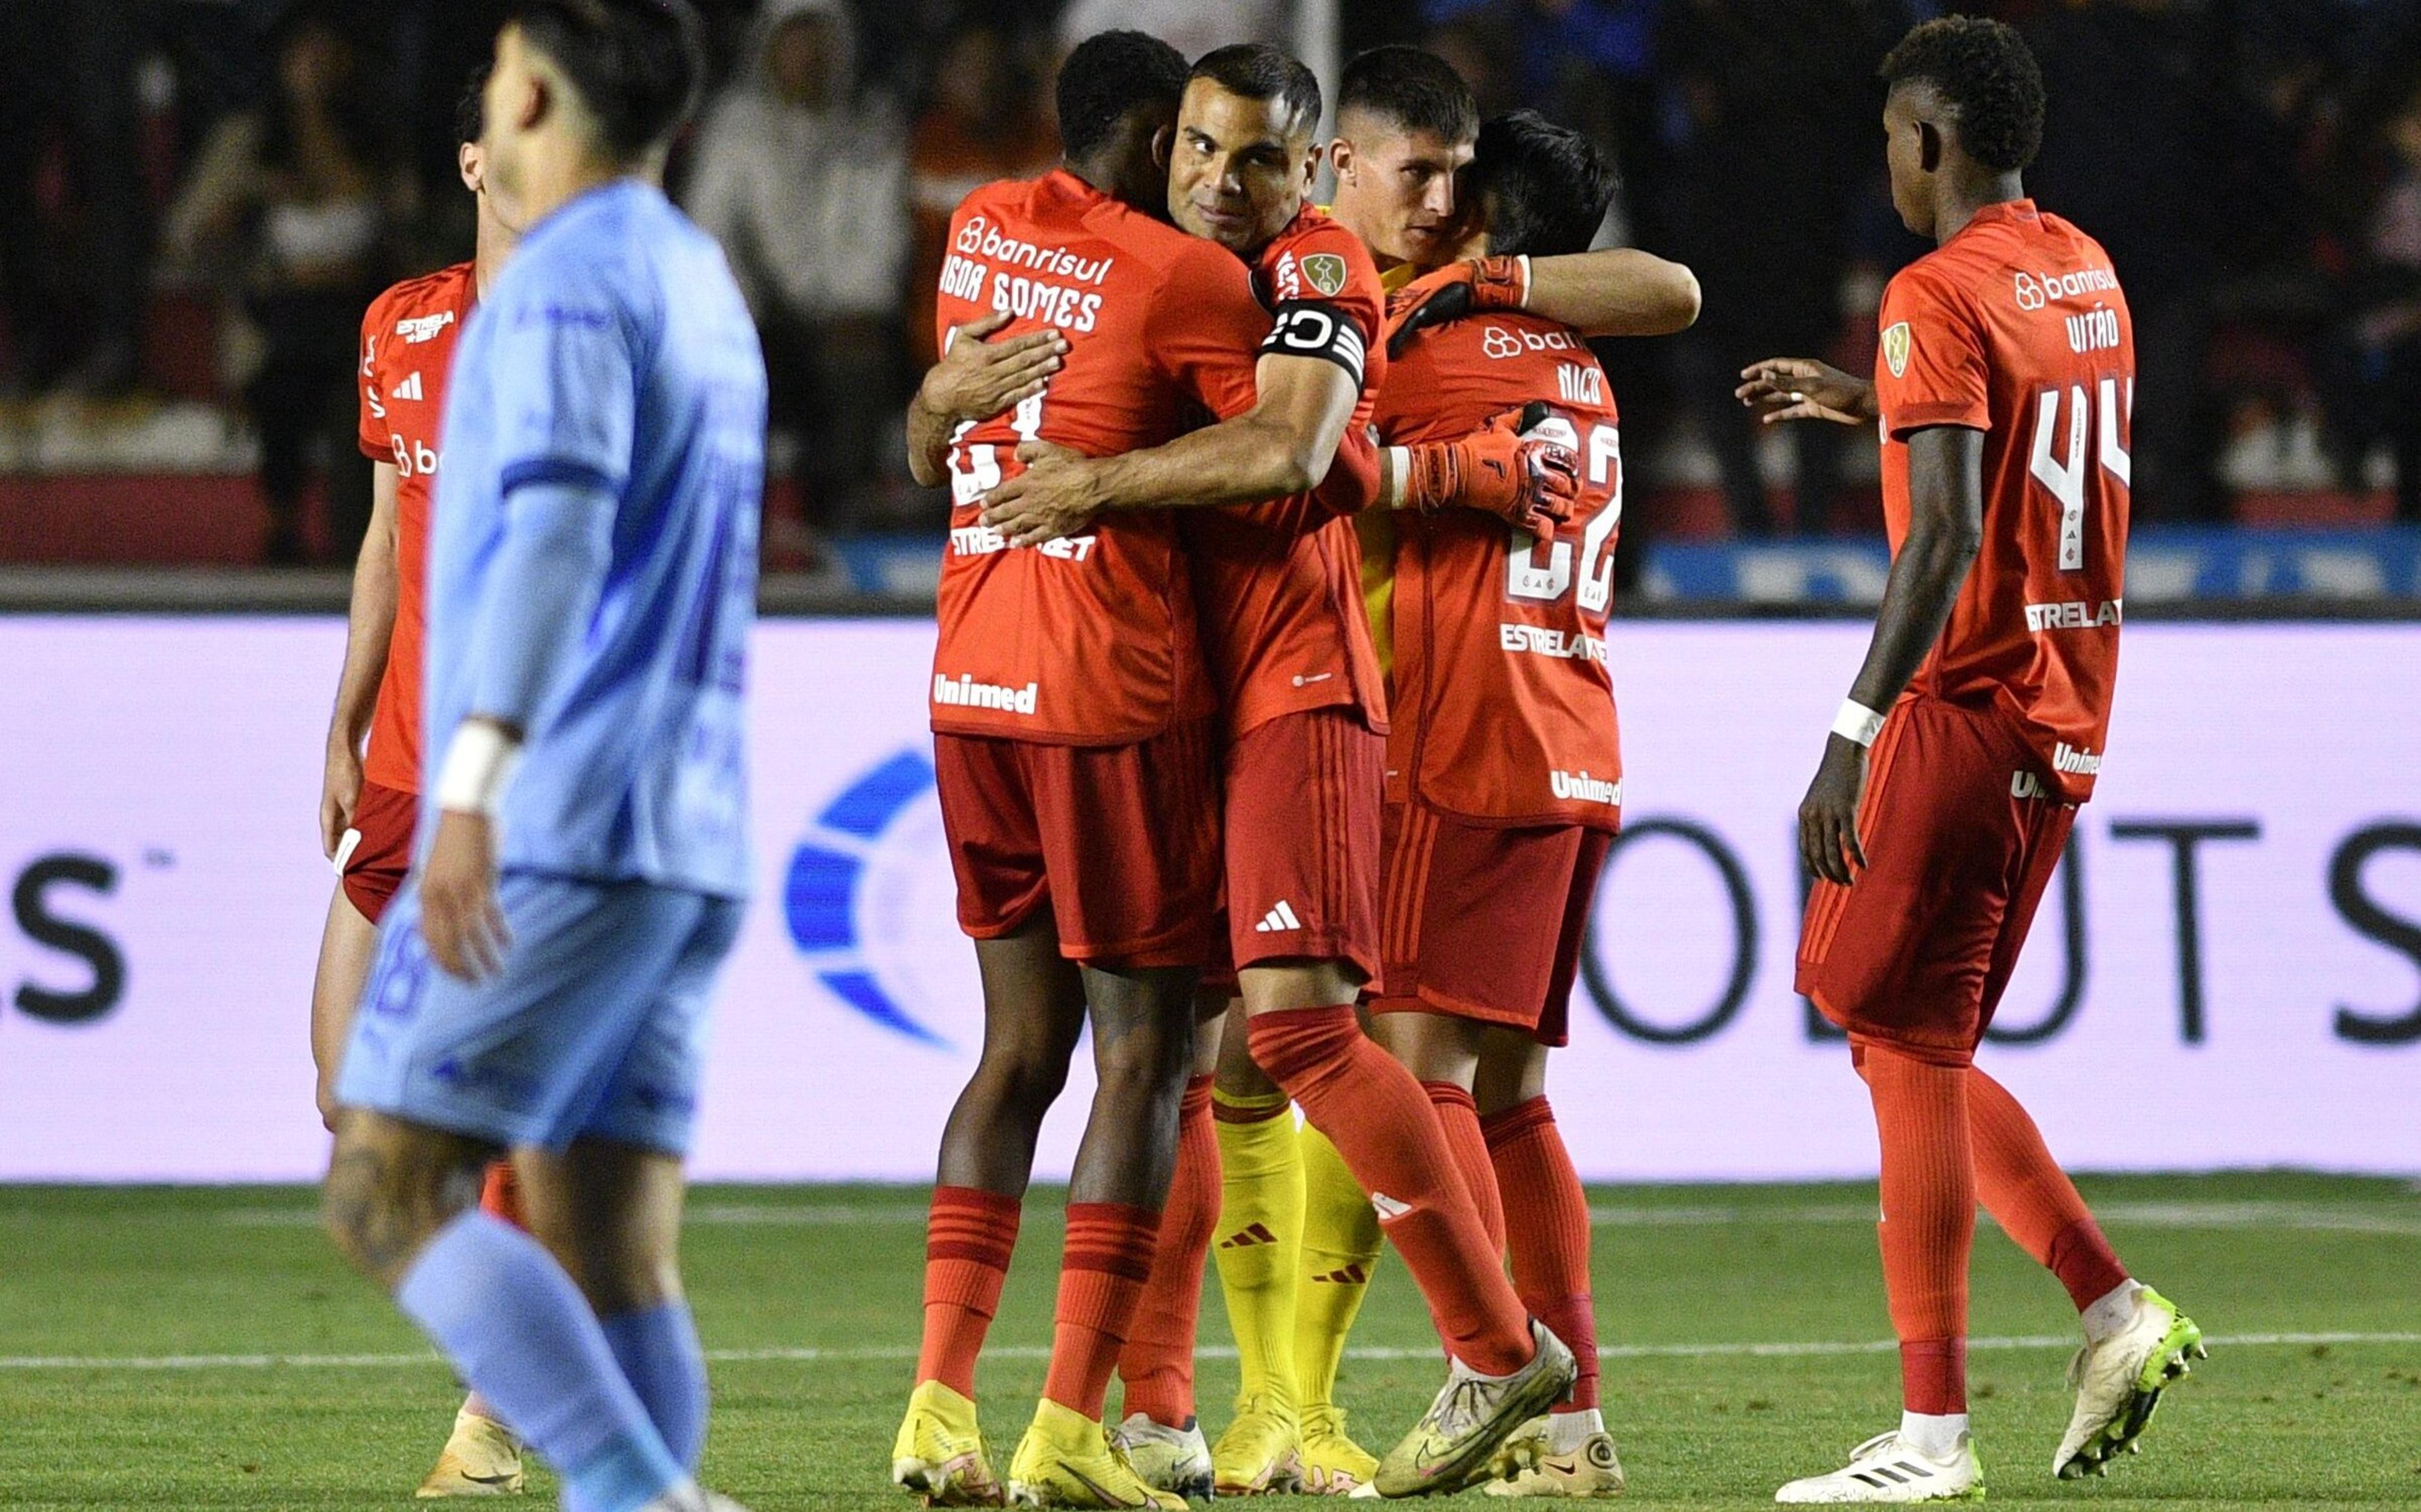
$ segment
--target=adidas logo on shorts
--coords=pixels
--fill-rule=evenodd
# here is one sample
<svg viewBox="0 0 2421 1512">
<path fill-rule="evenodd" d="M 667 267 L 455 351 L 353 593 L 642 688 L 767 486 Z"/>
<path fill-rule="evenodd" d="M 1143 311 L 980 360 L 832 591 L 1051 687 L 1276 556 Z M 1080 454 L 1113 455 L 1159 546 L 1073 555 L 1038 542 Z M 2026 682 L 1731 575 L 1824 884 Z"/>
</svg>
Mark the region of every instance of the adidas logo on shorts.
<svg viewBox="0 0 2421 1512">
<path fill-rule="evenodd" d="M 1303 926 L 1286 899 L 1281 899 L 1256 927 L 1257 932 L 1281 932 L 1300 929 Z"/>
</svg>

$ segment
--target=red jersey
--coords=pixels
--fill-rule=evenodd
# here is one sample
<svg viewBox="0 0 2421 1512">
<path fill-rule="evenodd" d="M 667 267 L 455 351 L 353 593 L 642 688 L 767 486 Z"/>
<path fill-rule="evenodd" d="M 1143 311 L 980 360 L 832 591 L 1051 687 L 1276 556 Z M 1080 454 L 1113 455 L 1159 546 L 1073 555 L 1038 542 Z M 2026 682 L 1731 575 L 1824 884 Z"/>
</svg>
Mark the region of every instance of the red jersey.
<svg viewBox="0 0 2421 1512">
<path fill-rule="evenodd" d="M 1240 735 L 1277 716 L 1330 706 L 1352 705 L 1373 730 L 1385 730 L 1385 692 L 1360 597 L 1359 547 L 1351 518 L 1329 507 L 1327 491 L 1261 504 L 1186 511 L 1185 537 L 1204 613 L 1204 637 L 1233 734 Z M 1381 338 L 1385 299 L 1375 265 L 1358 239 L 1318 208 L 1306 206 L 1256 260 L 1255 282 L 1273 319 L 1259 354 L 1312 357 L 1335 362 L 1354 377 L 1362 390 L 1343 444 L 1353 444 L 1369 421 L 1386 361 Z"/>
<path fill-rule="evenodd" d="M 421 660 L 426 632 L 424 586 L 430 503 L 439 459 L 445 387 L 457 339 L 476 301 L 474 264 L 465 261 L 396 285 L 374 300 L 363 319 L 359 443 L 365 455 L 397 468 L 396 540 L 398 581 L 396 611 L 364 769 L 365 780 L 405 792 L 418 792 L 421 781 Z"/>
<path fill-rule="evenodd" d="M 1882 414 L 1883 494 L 1887 527 L 1896 553 L 1910 522 L 1908 434 L 1929 426 L 1956 426 L 1983 430 L 1983 545 L 1940 637 L 1910 687 L 1912 692 L 2000 709 L 2034 746 L 2067 801 L 2085 801 L 2101 764 L 2117 660 L 2130 499 L 2130 454 L 2134 360 L 2130 312 L 2105 251 L 2072 225 L 2023 200 L 1987 207 L 1949 241 L 1896 275 L 1883 298 L 1875 382 Z"/>
<path fill-rule="evenodd" d="M 999 181 L 970 194 L 955 213 L 936 305 L 937 333 L 996 309 L 1014 317 L 993 340 L 1056 327 L 1071 349 L 1045 391 L 998 417 L 961 428 L 951 445 L 952 528 L 937 596 L 940 631 L 930 694 L 935 731 L 1101 746 L 1140 741 L 1216 707 L 1203 665 L 1192 582 L 1179 556 L 1176 524 L 1165 511 L 1132 511 L 1099 521 L 1089 533 L 1019 551 L 979 521 L 982 497 L 1021 469 L 1013 455 L 1022 441 L 1039 438 L 1099 458 L 1166 443 L 1209 413 L 1238 413 L 1253 404 L 1253 352 L 1270 328 L 1241 262 L 1216 244 L 1188 236 L 1060 170 L 1030 181 Z"/>
<path fill-rule="evenodd" d="M 1623 486 L 1617 410 L 1602 368 L 1579 335 L 1537 316 L 1496 314 L 1425 331 L 1393 365 L 1376 412 L 1382 441 L 1392 445 L 1462 438 L 1503 413 L 1545 400 L 1550 411 L 1527 434 L 1562 443 L 1579 460 L 1582 488 L 1570 521 L 1548 548 L 1493 517 L 1468 510 L 1394 514 L 1389 793 L 1479 821 L 1618 828 L 1621 798 L 1620 746 L 1605 643 Z"/>
</svg>

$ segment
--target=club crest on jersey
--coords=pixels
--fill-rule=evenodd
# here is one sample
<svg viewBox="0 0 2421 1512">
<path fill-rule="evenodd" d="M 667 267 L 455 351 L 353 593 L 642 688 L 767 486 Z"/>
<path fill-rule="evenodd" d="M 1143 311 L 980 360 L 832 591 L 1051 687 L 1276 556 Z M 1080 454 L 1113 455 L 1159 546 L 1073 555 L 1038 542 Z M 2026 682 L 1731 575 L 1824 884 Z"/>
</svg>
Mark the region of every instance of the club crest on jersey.
<svg viewBox="0 0 2421 1512">
<path fill-rule="evenodd" d="M 1304 280 L 1320 294 L 1332 297 L 1338 295 L 1345 288 L 1348 276 L 1348 265 L 1340 255 L 1320 253 L 1309 255 L 1301 259 L 1301 270 Z"/>
<path fill-rule="evenodd" d="M 1882 335 L 1882 349 L 1889 371 L 1895 379 L 1904 376 L 1911 350 L 1912 336 L 1910 326 L 1905 320 L 1890 326 Z"/>
</svg>

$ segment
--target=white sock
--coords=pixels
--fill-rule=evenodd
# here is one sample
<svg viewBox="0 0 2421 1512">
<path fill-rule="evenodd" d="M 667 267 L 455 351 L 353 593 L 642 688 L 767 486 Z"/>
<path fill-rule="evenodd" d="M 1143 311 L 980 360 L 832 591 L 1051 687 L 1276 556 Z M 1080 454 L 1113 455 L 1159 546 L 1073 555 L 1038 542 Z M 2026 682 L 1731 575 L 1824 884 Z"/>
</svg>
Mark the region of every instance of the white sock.
<svg viewBox="0 0 2421 1512">
<path fill-rule="evenodd" d="M 2140 1283 L 2130 1278 L 2086 1306 L 2080 1315 L 2087 1343 L 2097 1345 L 2118 1333 L 2132 1321 L 2135 1309 L 2135 1294 L 2143 1288 Z"/>
<path fill-rule="evenodd" d="M 1964 1412 L 1946 1414 L 1924 1414 L 1904 1411 L 1898 1437 L 1904 1445 L 1934 1460 L 1948 1460 L 1956 1455 L 1960 1441 L 1969 1431 L 1969 1415 Z"/>
<path fill-rule="evenodd" d="M 1548 1417 L 1548 1453 L 1561 1455 L 1577 1453 L 1590 1437 L 1604 1431 L 1601 1409 L 1588 1409 L 1574 1411 L 1553 1413 Z"/>
</svg>

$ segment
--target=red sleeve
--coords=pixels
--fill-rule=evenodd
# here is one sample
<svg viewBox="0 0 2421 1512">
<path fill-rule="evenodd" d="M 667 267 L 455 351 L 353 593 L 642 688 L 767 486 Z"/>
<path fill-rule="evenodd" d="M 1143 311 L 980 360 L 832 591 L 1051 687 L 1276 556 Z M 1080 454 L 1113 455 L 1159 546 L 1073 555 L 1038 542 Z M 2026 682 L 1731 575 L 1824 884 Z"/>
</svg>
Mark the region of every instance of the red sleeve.
<svg viewBox="0 0 2421 1512">
<path fill-rule="evenodd" d="M 1358 514 L 1377 501 L 1380 483 L 1378 449 L 1366 426 L 1349 425 L 1339 443 L 1327 474 L 1311 497 L 1315 504 L 1337 515 Z"/>
<path fill-rule="evenodd" d="M 1157 365 L 1218 419 L 1228 419 L 1250 411 L 1257 401 L 1256 370 L 1259 345 L 1270 330 L 1270 319 L 1254 295 L 1244 264 L 1212 243 L 1203 242 L 1203 250 L 1168 270 L 1154 291 L 1147 326 L 1147 339 Z"/>
<path fill-rule="evenodd" d="M 362 452 L 374 461 L 393 462 L 395 453 L 383 409 L 383 395 L 378 390 L 377 345 L 387 326 L 388 303 L 383 295 L 372 302 L 364 318 L 361 333 L 361 357 L 357 367 L 358 411 L 358 444 Z"/>
<path fill-rule="evenodd" d="M 1989 431 L 1988 365 L 1982 334 L 1961 302 L 1945 285 L 1909 271 L 1896 277 L 1887 288 L 1880 318 L 1882 328 L 1876 367 L 1877 393 L 1886 433 L 1895 439 L 1927 427 L 1954 426 Z"/>
</svg>

